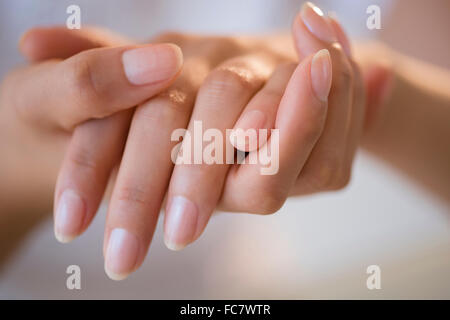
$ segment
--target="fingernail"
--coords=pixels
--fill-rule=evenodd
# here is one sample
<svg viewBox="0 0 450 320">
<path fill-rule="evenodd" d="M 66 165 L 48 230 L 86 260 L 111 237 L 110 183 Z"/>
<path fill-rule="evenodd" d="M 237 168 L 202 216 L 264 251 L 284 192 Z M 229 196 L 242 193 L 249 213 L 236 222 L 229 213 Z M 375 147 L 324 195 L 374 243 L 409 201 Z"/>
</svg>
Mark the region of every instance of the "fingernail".
<svg viewBox="0 0 450 320">
<path fill-rule="evenodd" d="M 139 249 L 139 242 L 137 237 L 126 230 L 121 228 L 116 228 L 111 231 L 105 258 L 105 271 L 110 278 L 114 280 L 123 280 L 134 270 L 137 260 Z"/>
<path fill-rule="evenodd" d="M 328 101 L 328 96 L 331 88 L 332 76 L 332 67 L 330 55 L 328 49 L 322 49 L 315 54 L 312 60 L 311 65 L 311 76 L 312 86 L 315 93 L 318 99 L 324 102 Z"/>
<path fill-rule="evenodd" d="M 339 22 L 335 13 L 331 12 L 330 14 L 329 12 L 329 20 L 332 27 L 333 28 L 338 40 L 347 56 L 350 57 L 352 56 L 351 45 L 349 39 L 346 34 L 344 30 Z"/>
<path fill-rule="evenodd" d="M 322 11 L 316 6 L 310 2 L 307 2 L 302 6 L 301 15 L 304 23 L 311 33 L 321 40 L 329 43 L 337 41 L 337 40 L 331 25 L 324 15 Z"/>
<path fill-rule="evenodd" d="M 165 220 L 165 243 L 168 248 L 176 251 L 182 249 L 192 242 L 195 234 L 198 217 L 198 211 L 197 207 L 193 202 L 182 196 L 176 196 L 171 199 L 168 210 L 167 209 Z"/>
<path fill-rule="evenodd" d="M 180 48 L 171 44 L 156 44 L 148 46 L 129 50 L 124 52 L 122 56 L 123 65 L 126 76 L 131 83 L 135 85 L 142 85 L 154 83 L 170 79 L 178 73 L 182 65 L 183 60 Z"/>
<path fill-rule="evenodd" d="M 233 130 L 230 136 L 230 139 L 233 146 L 239 150 L 244 151 L 252 151 L 258 148 L 258 129 L 264 129 L 265 127 L 267 117 L 262 111 L 258 110 L 251 110 L 246 112 L 240 117 Z M 252 130 L 248 133 L 247 130 Z"/>
<path fill-rule="evenodd" d="M 58 241 L 65 243 L 69 242 L 75 238 L 80 233 L 85 215 L 85 206 L 84 202 L 76 192 L 70 189 L 66 189 L 61 195 L 58 202 L 55 217 L 55 235 Z"/>
</svg>

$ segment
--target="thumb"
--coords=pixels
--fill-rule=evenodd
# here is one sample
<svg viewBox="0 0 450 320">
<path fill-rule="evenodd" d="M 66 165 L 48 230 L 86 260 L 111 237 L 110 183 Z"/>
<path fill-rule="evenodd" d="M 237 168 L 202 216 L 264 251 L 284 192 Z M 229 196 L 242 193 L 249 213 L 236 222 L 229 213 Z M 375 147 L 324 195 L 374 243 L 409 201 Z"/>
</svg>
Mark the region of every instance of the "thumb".
<svg viewBox="0 0 450 320">
<path fill-rule="evenodd" d="M 23 34 L 19 42 L 19 50 L 25 58 L 31 61 L 40 61 L 50 59 L 65 59 L 86 50 L 108 46 L 119 46 L 131 44 L 132 41 L 121 36 L 104 29 L 96 27 L 84 27 L 80 30 L 72 29 L 68 29 L 64 26 L 55 26 L 51 27 L 39 27 L 31 28 Z"/>
<path fill-rule="evenodd" d="M 71 129 L 76 125 L 88 119 L 95 118 L 102 118 L 122 110 L 130 108 L 165 90 L 176 78 L 182 67 L 182 52 L 178 47 L 172 44 L 150 44 L 142 46 L 129 46 L 100 48 L 84 51 L 63 61 L 53 60 L 40 63 L 17 70 L 11 74 L 6 82 L 8 95 L 10 102 L 17 110 L 20 115 L 32 119 L 37 123 L 49 123 L 67 129 Z"/>
</svg>

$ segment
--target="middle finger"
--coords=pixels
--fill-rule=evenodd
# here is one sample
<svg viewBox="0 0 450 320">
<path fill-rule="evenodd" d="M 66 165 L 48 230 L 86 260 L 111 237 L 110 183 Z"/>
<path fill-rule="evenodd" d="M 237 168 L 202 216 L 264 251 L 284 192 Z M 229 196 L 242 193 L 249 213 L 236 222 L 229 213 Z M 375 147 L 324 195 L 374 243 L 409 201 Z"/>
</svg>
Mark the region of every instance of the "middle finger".
<svg viewBox="0 0 450 320">
<path fill-rule="evenodd" d="M 208 69 L 208 65 L 186 60 L 181 74 L 169 90 L 162 94 L 137 107 L 133 117 L 117 179 L 114 187 L 109 206 L 106 224 L 104 241 L 105 271 L 112 279 L 119 280 L 124 278 L 136 269 L 143 261 L 151 241 L 156 224 L 161 205 L 173 167 L 170 156 L 174 143 L 171 143 L 171 134 L 174 129 L 186 127 L 192 110 L 196 90 Z M 195 73 L 192 72 L 191 68 L 195 68 Z"/>
<path fill-rule="evenodd" d="M 233 158 L 234 150 L 227 136 L 227 129 L 232 129 L 244 107 L 272 72 L 274 67 L 274 60 L 258 56 L 245 56 L 228 60 L 209 75 L 199 92 L 193 114 L 181 148 L 184 163 L 177 165 L 174 170 L 169 188 L 165 220 L 165 242 L 170 249 L 179 250 L 199 237 L 206 225 L 220 197 L 230 161 L 230 151 Z M 204 144 L 203 138 L 208 141 Z M 190 153 L 194 156 L 185 156 Z"/>
</svg>

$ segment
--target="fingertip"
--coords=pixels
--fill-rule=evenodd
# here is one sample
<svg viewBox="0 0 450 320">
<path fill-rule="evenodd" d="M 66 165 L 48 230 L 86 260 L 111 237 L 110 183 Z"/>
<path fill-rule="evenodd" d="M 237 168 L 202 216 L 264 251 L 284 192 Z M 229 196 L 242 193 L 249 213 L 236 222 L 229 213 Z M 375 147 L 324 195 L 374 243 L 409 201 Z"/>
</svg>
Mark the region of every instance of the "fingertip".
<svg viewBox="0 0 450 320">
<path fill-rule="evenodd" d="M 172 49 L 175 56 L 175 58 L 176 66 L 177 66 L 179 70 L 183 64 L 183 54 L 181 49 L 178 45 L 171 43 L 167 43 L 163 44 L 165 45 Z"/>
<path fill-rule="evenodd" d="M 331 87 L 332 77 L 332 64 L 330 54 L 327 49 L 322 49 L 315 54 L 312 59 L 311 64 L 311 82 L 313 90 L 317 98 L 323 102 L 327 102 Z"/>
<path fill-rule="evenodd" d="M 54 230 L 56 239 L 62 243 L 68 243 L 77 237 L 80 233 L 83 226 L 83 222 L 86 214 L 86 207 L 82 198 L 74 190 L 66 189 L 60 196 L 57 203 L 55 215 Z"/>
<path fill-rule="evenodd" d="M 248 152 L 256 150 L 265 142 L 259 134 L 261 130 L 267 130 L 266 126 L 267 120 L 267 115 L 262 111 L 258 109 L 251 110 L 245 111 L 240 117 L 237 122 L 229 137 L 230 142 L 236 149 L 244 152 Z"/>
<path fill-rule="evenodd" d="M 130 83 L 137 86 L 144 85 L 148 85 L 170 80 L 176 77 L 181 70 L 183 63 L 183 55 L 181 50 L 177 45 L 166 43 L 161 44 L 154 44 L 137 47 L 133 47 L 123 52 L 122 57 L 122 62 L 125 74 Z"/>
<path fill-rule="evenodd" d="M 180 244 L 173 242 L 169 239 L 166 237 L 164 237 L 164 242 L 167 248 L 172 251 L 179 251 L 183 250 L 186 246 L 185 244 Z"/>
<path fill-rule="evenodd" d="M 110 234 L 106 251 L 104 269 L 109 278 L 113 280 L 124 280 L 129 274 L 135 270 L 137 265 L 140 245 L 139 240 L 134 234 L 123 228 L 114 228 Z"/>
<path fill-rule="evenodd" d="M 195 203 L 183 196 L 173 196 L 170 200 L 166 211 L 164 229 L 164 240 L 165 244 L 170 250 L 177 251 L 181 250 L 194 241 L 195 236 L 197 229 L 197 224 L 199 216 L 198 208 Z"/>
<path fill-rule="evenodd" d="M 125 279 L 129 276 L 129 273 L 116 273 L 109 269 L 105 261 L 104 268 L 105 272 L 108 277 L 112 280 L 117 281 L 121 281 Z"/>
<path fill-rule="evenodd" d="M 62 234 L 55 229 L 54 231 L 55 237 L 59 243 L 65 244 L 69 243 L 75 239 L 77 237 L 75 236 L 67 236 Z"/>
</svg>

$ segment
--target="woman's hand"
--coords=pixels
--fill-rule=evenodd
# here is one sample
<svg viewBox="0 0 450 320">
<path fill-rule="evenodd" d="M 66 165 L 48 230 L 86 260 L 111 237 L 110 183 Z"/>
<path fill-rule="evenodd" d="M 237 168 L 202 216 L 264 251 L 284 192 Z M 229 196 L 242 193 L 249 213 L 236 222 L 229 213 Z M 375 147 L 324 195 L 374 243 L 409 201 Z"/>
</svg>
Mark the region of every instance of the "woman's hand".
<svg viewBox="0 0 450 320">
<path fill-rule="evenodd" d="M 16 69 L 4 78 L 0 87 L 0 147 L 2 151 L 0 162 L 0 235 L 0 263 L 4 259 L 24 235 L 51 210 L 51 198 L 58 169 L 65 149 L 75 126 L 88 119 L 105 116 L 129 109 L 167 87 L 175 78 L 181 67 L 181 52 L 175 45 L 149 45 L 145 46 L 127 45 L 124 41 L 101 34 L 85 36 L 86 30 L 72 32 L 70 39 L 66 39 L 68 29 L 38 29 L 26 35 L 21 43 L 21 50 L 37 62 L 33 64 Z M 132 72 L 136 65 L 128 54 L 139 47 L 148 51 L 159 62 L 153 64 L 153 70 L 147 79 L 149 83 L 137 85 Z M 135 75 L 139 80 L 143 80 L 140 72 Z M 106 44 L 116 47 L 97 48 Z M 124 58 L 128 53 L 127 61 L 123 62 Z M 42 62 L 42 59 L 53 58 Z"/>
<path fill-rule="evenodd" d="M 59 175 L 55 196 L 55 231 L 60 240 L 67 241 L 83 232 L 88 226 L 98 208 L 109 178 L 120 159 L 120 166 L 109 204 L 104 247 L 107 273 L 114 279 L 122 278 L 140 265 L 145 257 L 169 183 L 174 165 L 171 158 L 172 151 L 178 142 L 171 139 L 172 133 L 179 128 L 189 128 L 194 121 L 202 121 L 204 129 L 215 128 L 224 133 L 227 128 L 233 128 L 243 109 L 252 105 L 259 107 L 263 102 L 270 115 L 262 125 L 271 129 L 275 121 L 276 110 L 290 76 L 295 68 L 295 52 L 291 43 L 286 41 L 282 49 L 262 38 L 203 37 L 178 34 L 164 34 L 157 41 L 177 43 L 182 49 L 184 57 L 183 70 L 169 89 L 137 107 L 129 124 L 129 118 L 120 113 L 105 119 L 88 121 L 76 129 Z M 230 165 L 200 165 L 187 168 L 188 174 L 199 172 L 199 186 L 207 190 L 205 206 L 211 206 L 209 214 L 201 217 L 205 224 L 220 197 L 221 190 Z M 181 171 L 174 181 L 182 181 L 186 179 Z M 122 146 L 119 142 L 127 140 L 121 160 Z M 211 183 L 218 185 L 208 190 Z M 169 246 L 177 245 L 168 241 Z"/>
<path fill-rule="evenodd" d="M 337 22 L 322 16 L 317 8 L 307 4 L 293 24 L 294 41 L 301 60 L 300 66 L 294 62 L 293 47 L 280 37 L 253 38 L 201 37 L 178 34 L 165 34 L 160 41 L 177 43 L 182 49 L 185 59 L 183 71 L 167 91 L 137 107 L 129 129 L 129 118 L 122 113 L 100 120 L 91 120 L 77 127 L 59 176 L 55 199 L 56 209 L 56 233 L 61 240 L 69 240 L 86 229 L 97 209 L 109 177 L 120 158 L 123 141 L 127 140 L 111 199 L 106 223 L 104 253 L 107 273 L 114 279 L 122 278 L 139 267 L 144 258 L 151 240 L 160 208 L 170 181 L 165 222 L 165 241 L 172 250 L 181 248 L 199 238 L 216 206 L 224 210 L 265 214 L 277 211 L 288 196 L 343 188 L 348 181 L 353 158 L 362 129 L 364 114 L 364 95 L 361 77 L 356 64 L 352 61 L 348 41 Z M 226 136 L 226 129 L 279 129 L 279 171 L 273 175 L 261 175 L 262 164 L 222 164 L 214 164 L 176 165 L 174 172 L 171 153 L 177 142 L 170 138 L 175 129 L 186 128 L 192 133 L 195 121 L 201 121 L 204 130 L 214 128 Z M 273 136 L 256 151 L 243 144 L 236 147 L 250 152 L 248 158 L 272 145 Z M 223 144 L 231 144 L 228 139 Z"/>
<path fill-rule="evenodd" d="M 13 193 L 20 194 L 18 189 L 22 189 L 25 197 L 28 187 L 21 181 L 28 180 L 38 188 L 39 182 L 46 181 L 39 186 L 43 187 L 48 183 L 48 179 L 39 179 L 39 169 L 43 174 L 51 172 L 60 157 L 58 156 L 65 145 L 74 128 L 79 124 L 93 118 L 102 118 L 130 108 L 169 87 L 181 69 L 182 58 L 180 49 L 174 45 L 164 44 L 139 46 L 130 45 L 101 48 L 94 48 L 101 43 L 88 38 L 79 33 L 72 36 L 64 51 L 56 51 L 53 59 L 18 68 L 7 75 L 1 83 L 0 103 L 2 148 L 4 155 L 1 166 L 2 180 L 0 198 L 2 204 L 16 202 L 7 200 Z M 21 44 L 21 49 L 29 55 L 36 57 L 49 55 L 42 46 L 31 44 L 42 38 L 47 38 L 63 30 L 53 29 L 51 31 L 37 30 L 25 36 Z M 145 50 L 150 71 L 142 72 L 142 59 Z M 51 50 L 62 43 L 54 43 L 49 39 L 43 43 Z M 8 211 L 13 207 L 9 204 L 6 208 L 2 206 L 2 211 Z M 76 54 L 81 48 L 93 49 Z M 61 60 L 64 56 L 75 54 L 66 60 Z M 33 161 L 29 161 L 29 157 L 33 157 Z M 148 75 L 144 80 L 142 75 Z"/>
</svg>

